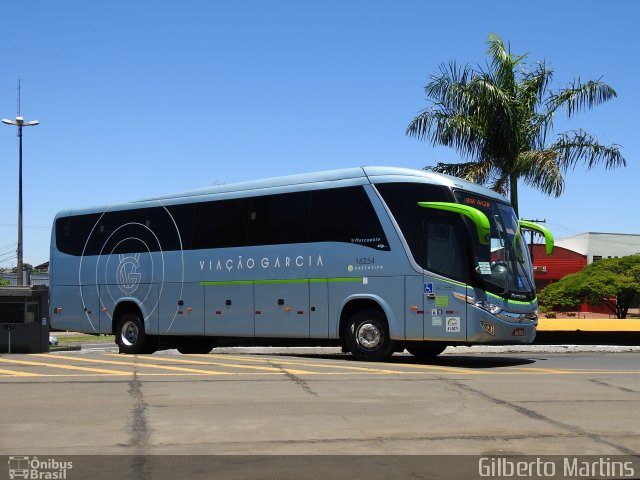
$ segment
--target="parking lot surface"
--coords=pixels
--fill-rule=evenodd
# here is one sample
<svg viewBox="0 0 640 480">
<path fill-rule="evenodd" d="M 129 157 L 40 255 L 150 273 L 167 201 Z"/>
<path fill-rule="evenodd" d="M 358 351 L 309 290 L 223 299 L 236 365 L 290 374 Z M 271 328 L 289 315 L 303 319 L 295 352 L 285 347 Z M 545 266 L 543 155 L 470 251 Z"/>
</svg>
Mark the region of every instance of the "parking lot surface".
<svg viewBox="0 0 640 480">
<path fill-rule="evenodd" d="M 609 353 L 447 354 L 426 363 L 407 355 L 397 355 L 383 363 L 356 362 L 341 354 L 224 354 L 192 355 L 164 354 L 128 356 L 105 352 L 0 356 L 0 390 L 5 406 L 0 411 L 0 453 L 5 455 L 178 454 L 417 454 L 473 454 L 628 455 L 640 453 L 640 353 Z"/>
</svg>

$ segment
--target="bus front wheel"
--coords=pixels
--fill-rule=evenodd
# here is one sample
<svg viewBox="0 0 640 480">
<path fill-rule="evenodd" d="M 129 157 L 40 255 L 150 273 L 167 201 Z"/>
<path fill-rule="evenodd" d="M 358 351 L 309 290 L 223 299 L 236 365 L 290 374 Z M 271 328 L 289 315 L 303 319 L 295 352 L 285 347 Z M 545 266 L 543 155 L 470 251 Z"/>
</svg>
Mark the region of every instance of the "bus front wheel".
<svg viewBox="0 0 640 480">
<path fill-rule="evenodd" d="M 121 353 L 130 354 L 147 353 L 148 341 L 144 329 L 144 325 L 139 316 L 134 313 L 130 312 L 125 314 L 119 319 L 116 331 L 116 341 L 119 347 Z"/>
<path fill-rule="evenodd" d="M 385 317 L 380 311 L 369 309 L 360 312 L 352 316 L 346 324 L 345 335 L 345 341 L 348 349 L 356 359 L 366 361 L 381 361 L 391 356 L 394 350 L 394 343 L 390 338 L 388 325 Z"/>
</svg>

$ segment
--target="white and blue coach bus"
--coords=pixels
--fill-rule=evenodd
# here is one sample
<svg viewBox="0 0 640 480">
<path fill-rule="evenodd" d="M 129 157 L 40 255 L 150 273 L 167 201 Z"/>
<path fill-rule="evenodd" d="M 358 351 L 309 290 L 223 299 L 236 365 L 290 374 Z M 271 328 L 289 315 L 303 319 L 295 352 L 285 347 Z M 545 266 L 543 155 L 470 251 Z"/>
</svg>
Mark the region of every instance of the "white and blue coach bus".
<svg viewBox="0 0 640 480">
<path fill-rule="evenodd" d="M 50 265 L 51 325 L 56 328 L 95 334 L 115 334 L 121 353 L 149 353 L 162 348 L 176 348 L 183 353 L 204 353 L 223 345 L 340 345 L 359 359 L 378 361 L 404 349 L 417 356 L 437 356 L 448 345 L 531 343 L 536 335 L 537 305 L 531 260 L 521 228 L 543 232 L 550 252 L 554 241 L 547 229 L 518 219 L 503 197 L 486 188 L 447 176 L 411 169 L 367 167 L 292 176 L 220 186 L 108 207 L 59 212 L 53 223 Z"/>
</svg>

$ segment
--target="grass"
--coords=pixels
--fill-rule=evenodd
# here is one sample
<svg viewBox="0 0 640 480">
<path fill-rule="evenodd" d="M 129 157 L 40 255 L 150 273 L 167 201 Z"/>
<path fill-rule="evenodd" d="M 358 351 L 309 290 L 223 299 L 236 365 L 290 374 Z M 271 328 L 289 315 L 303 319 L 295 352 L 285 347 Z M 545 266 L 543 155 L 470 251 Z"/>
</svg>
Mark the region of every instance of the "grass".
<svg viewBox="0 0 640 480">
<path fill-rule="evenodd" d="M 58 345 L 54 346 L 50 346 L 50 352 L 59 351 L 77 351 L 81 350 L 81 346 L 79 345 Z"/>
<path fill-rule="evenodd" d="M 59 345 L 70 344 L 93 343 L 115 343 L 115 336 L 111 335 L 75 335 L 73 336 L 58 336 Z M 52 333 L 53 337 L 57 334 Z"/>
</svg>

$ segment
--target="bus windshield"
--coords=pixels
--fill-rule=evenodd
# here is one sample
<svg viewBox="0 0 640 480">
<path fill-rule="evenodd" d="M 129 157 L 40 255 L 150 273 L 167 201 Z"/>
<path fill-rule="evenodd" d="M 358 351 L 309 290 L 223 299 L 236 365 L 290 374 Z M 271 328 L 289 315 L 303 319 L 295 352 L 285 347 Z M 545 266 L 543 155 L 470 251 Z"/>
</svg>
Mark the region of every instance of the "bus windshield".
<svg viewBox="0 0 640 480">
<path fill-rule="evenodd" d="M 486 245 L 480 244 L 475 233 L 475 226 L 469 225 L 473 233 L 471 241 L 475 263 L 475 278 L 480 282 L 479 286 L 487 291 L 509 299 L 528 301 L 535 297 L 535 288 L 532 276 L 532 266 L 528 248 L 525 240 L 519 229 L 518 220 L 512 207 L 508 204 L 467 192 L 457 191 L 455 194 L 458 202 L 478 209 L 486 215 L 490 223 L 490 247 L 488 252 Z"/>
</svg>

